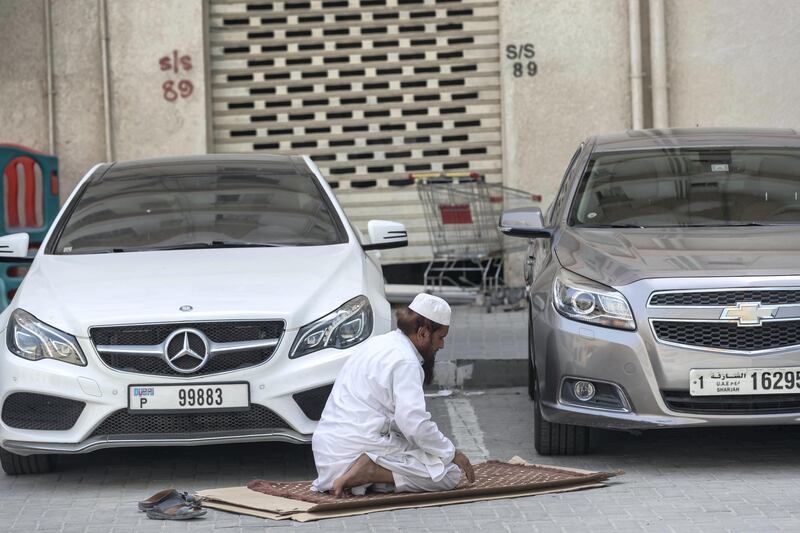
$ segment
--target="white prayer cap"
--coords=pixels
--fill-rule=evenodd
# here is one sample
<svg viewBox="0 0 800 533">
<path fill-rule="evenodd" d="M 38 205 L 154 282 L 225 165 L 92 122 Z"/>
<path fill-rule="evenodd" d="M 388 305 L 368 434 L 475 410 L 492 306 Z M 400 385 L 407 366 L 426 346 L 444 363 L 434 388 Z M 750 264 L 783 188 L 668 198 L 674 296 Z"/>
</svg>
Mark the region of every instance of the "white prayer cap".
<svg viewBox="0 0 800 533">
<path fill-rule="evenodd" d="M 425 293 L 419 293 L 408 307 L 413 311 L 422 316 L 440 325 L 449 326 L 450 324 L 451 309 L 447 302 L 442 298 Z"/>
</svg>

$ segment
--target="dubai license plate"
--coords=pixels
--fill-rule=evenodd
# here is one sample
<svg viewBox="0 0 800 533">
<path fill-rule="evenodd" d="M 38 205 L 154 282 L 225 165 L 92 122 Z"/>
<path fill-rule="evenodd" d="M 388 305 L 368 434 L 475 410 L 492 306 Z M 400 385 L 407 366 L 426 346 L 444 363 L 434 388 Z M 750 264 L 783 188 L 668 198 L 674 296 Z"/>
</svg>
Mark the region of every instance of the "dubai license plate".
<svg viewBox="0 0 800 533">
<path fill-rule="evenodd" d="M 129 386 L 129 412 L 138 413 L 149 413 L 215 411 L 230 411 L 245 410 L 249 408 L 249 383 L 204 383 L 203 384 L 133 385 Z"/>
<path fill-rule="evenodd" d="M 779 394 L 800 393 L 800 367 L 787 367 L 783 368 L 771 368 L 723 369 L 690 369 L 690 395 L 694 396 Z"/>
</svg>

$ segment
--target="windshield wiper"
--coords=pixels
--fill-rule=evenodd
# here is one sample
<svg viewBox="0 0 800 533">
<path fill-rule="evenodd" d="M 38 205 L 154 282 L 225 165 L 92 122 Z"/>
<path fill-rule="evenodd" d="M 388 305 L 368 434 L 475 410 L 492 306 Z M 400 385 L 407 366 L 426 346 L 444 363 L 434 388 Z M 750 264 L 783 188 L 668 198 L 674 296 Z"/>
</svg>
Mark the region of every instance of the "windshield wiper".
<svg viewBox="0 0 800 533">
<path fill-rule="evenodd" d="M 635 224 L 626 223 L 622 224 L 583 224 L 578 227 L 584 228 L 642 228 L 646 227 L 641 225 Z"/>
<path fill-rule="evenodd" d="M 56 252 L 57 255 L 88 255 L 99 254 L 120 253 L 130 251 L 129 249 L 119 248 L 112 248 L 108 249 L 104 249 L 81 251 L 75 252 L 71 251 L 67 252 Z"/>
<path fill-rule="evenodd" d="M 212 241 L 209 247 L 212 248 L 226 248 L 249 247 L 275 247 L 286 246 L 282 244 L 268 243 L 248 242 L 238 241 Z"/>
<path fill-rule="evenodd" d="M 769 226 L 770 224 L 761 223 L 757 222 L 745 222 L 741 223 L 715 224 L 683 224 L 678 227 L 746 227 L 750 226 L 755 227 L 765 226 Z"/>
<path fill-rule="evenodd" d="M 205 242 L 187 243 L 177 245 L 149 248 L 155 250 L 172 250 L 214 248 L 236 248 L 259 247 L 277 247 L 282 245 L 267 243 L 260 243 L 237 241 L 218 241 Z"/>
<path fill-rule="evenodd" d="M 205 249 L 224 248 L 244 248 L 267 247 L 275 247 L 284 246 L 279 244 L 232 241 L 212 241 L 208 242 L 196 242 L 171 245 L 148 247 L 117 249 L 113 251 L 123 251 L 127 252 L 134 251 L 154 251 L 177 250 Z"/>
<path fill-rule="evenodd" d="M 82 252 L 77 252 L 81 254 L 95 254 L 118 253 L 134 252 L 153 251 L 178 250 L 204 249 L 225 248 L 259 248 L 263 247 L 268 248 L 286 246 L 295 246 L 287 244 L 264 243 L 231 241 L 212 241 L 210 242 L 196 242 L 171 245 L 147 247 L 136 247 L 122 248 L 120 247 Z M 71 252 L 63 255 L 71 255 Z"/>
</svg>

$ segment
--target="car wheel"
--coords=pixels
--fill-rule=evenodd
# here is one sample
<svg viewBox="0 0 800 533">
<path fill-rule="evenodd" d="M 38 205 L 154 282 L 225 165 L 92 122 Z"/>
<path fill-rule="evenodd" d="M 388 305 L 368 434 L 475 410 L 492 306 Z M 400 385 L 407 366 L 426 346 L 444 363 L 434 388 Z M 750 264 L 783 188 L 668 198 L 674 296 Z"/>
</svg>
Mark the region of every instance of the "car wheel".
<svg viewBox="0 0 800 533">
<path fill-rule="evenodd" d="M 51 455 L 36 455 L 24 456 L 15 454 L 0 448 L 0 464 L 7 475 L 41 474 L 50 472 L 55 467 L 55 457 Z"/>
<path fill-rule="evenodd" d="M 537 452 L 541 455 L 579 455 L 589 453 L 590 449 L 590 428 L 579 426 L 548 422 L 542 415 L 539 400 L 534 400 L 534 445 Z"/>
</svg>

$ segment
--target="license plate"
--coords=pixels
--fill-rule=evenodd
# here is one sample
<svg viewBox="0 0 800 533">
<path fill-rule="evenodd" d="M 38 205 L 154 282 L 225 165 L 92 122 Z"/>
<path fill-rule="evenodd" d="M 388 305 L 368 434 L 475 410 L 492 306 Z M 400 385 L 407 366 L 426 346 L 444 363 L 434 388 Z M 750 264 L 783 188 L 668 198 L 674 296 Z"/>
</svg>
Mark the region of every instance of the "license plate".
<svg viewBox="0 0 800 533">
<path fill-rule="evenodd" d="M 249 408 L 249 383 L 206 383 L 188 385 L 184 384 L 168 385 L 129 385 L 129 412 L 163 413 L 167 412 L 230 411 L 245 410 Z"/>
<path fill-rule="evenodd" d="M 690 396 L 737 395 L 787 394 L 800 392 L 800 367 L 790 367 L 786 368 L 777 368 L 717 369 L 690 369 Z"/>
</svg>

